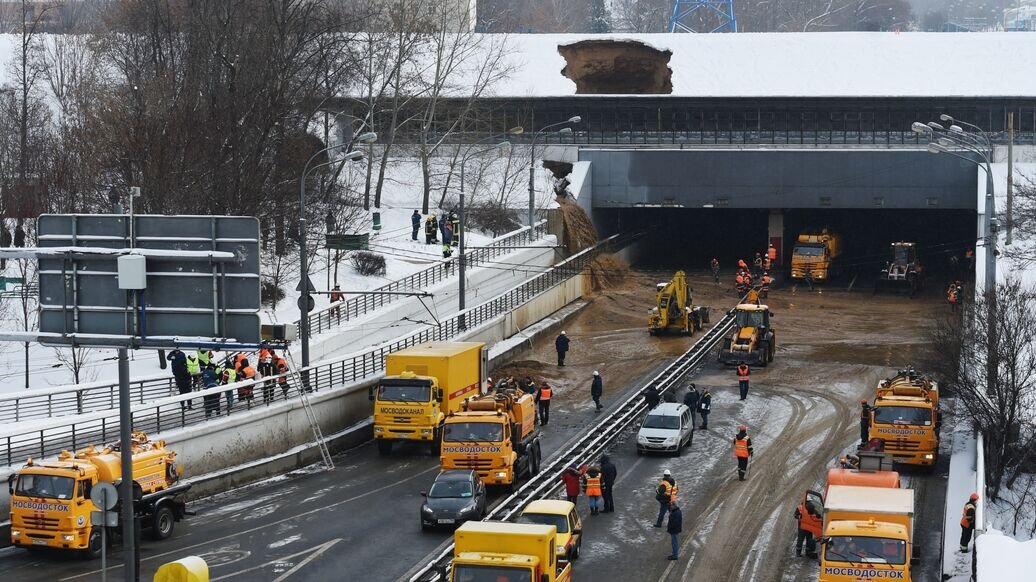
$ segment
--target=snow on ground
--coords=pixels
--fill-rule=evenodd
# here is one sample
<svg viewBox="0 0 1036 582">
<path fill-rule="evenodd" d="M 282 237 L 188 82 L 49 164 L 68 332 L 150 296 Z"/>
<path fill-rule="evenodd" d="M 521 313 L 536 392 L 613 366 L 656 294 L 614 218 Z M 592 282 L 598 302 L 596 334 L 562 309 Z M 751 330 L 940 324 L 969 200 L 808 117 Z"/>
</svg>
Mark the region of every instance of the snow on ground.
<svg viewBox="0 0 1036 582">
<path fill-rule="evenodd" d="M 347 291 L 370 290 L 428 267 L 442 258 L 442 245 L 424 245 L 422 231 L 417 242 L 411 240 L 411 213 L 421 208 L 421 166 L 415 158 L 392 159 L 387 170 L 381 212 L 382 231 L 371 234 L 370 250 L 386 256 L 386 275 L 366 277 L 354 272 L 347 257 L 339 262 L 337 279 L 334 278 L 334 265 L 329 265 L 328 252 L 321 248 L 311 250 L 310 277 L 317 290 L 329 290 L 336 280 Z M 58 360 L 56 349 L 30 343 L 29 350 L 29 390 L 73 384 L 72 372 Z M 506 157 L 478 161 L 468 163 L 468 197 L 501 196 L 501 177 L 515 168 L 508 167 Z M 25 354 L 21 344 L 0 341 L 0 393 L 25 391 Z M 85 351 L 85 359 L 80 376 L 81 383 L 113 381 L 117 378 L 116 350 L 90 349 Z M 261 313 L 264 323 L 298 321 L 297 292 L 298 272 L 285 274 L 281 286 L 286 294 L 275 309 L 265 308 Z M 160 368 L 157 352 L 146 350 L 130 350 L 130 375 L 134 380 L 172 374 Z M 17 300 L 0 300 L 0 331 L 21 330 Z M 538 204 L 545 205 L 553 199 L 549 193 L 549 173 L 541 169 L 537 173 Z M 467 234 L 466 245 L 470 248 L 487 245 L 493 236 L 472 230 Z M 512 197 L 509 189 L 507 200 L 517 205 L 528 202 L 524 184 Z M 329 304 L 328 295 L 314 296 L 317 310 Z M 366 228 L 374 222 L 369 215 L 360 221 L 357 228 Z M 432 192 L 432 212 L 437 213 L 438 193 Z M 6 275 L 15 276 L 14 262 L 9 262 Z M 454 197 L 447 197 L 447 209 L 452 208 Z M 353 180 L 362 179 L 357 171 L 351 176 Z M 70 350 L 60 350 L 67 356 Z M 520 182 L 527 184 L 525 177 Z"/>
<path fill-rule="evenodd" d="M 1030 579 L 1036 570 L 1036 539 L 1022 542 L 1005 535 L 995 529 L 987 532 L 976 540 L 978 555 L 976 577 L 976 582 L 999 582 Z M 1026 577 L 1025 572 L 1031 573 Z"/>
</svg>

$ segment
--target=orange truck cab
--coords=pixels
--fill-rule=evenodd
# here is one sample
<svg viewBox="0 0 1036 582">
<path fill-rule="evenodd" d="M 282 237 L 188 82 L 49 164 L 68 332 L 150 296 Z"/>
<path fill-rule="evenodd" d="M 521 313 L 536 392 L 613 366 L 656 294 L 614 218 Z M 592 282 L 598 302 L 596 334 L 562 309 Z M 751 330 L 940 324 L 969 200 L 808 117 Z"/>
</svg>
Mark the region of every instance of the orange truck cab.
<svg viewBox="0 0 1036 582">
<path fill-rule="evenodd" d="M 870 415 L 870 436 L 881 440 L 884 444 L 884 450 L 892 454 L 896 462 L 933 468 L 938 459 L 940 419 L 938 383 L 908 368 L 881 382 L 878 387 Z"/>
</svg>

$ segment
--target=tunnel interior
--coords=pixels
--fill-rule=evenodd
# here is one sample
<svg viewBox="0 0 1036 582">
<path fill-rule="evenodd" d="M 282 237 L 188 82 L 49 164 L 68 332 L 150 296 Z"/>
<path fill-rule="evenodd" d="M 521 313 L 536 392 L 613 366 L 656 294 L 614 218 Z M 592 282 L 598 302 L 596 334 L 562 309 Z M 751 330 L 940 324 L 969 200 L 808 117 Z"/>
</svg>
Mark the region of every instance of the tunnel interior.
<svg viewBox="0 0 1036 582">
<path fill-rule="evenodd" d="M 890 256 L 890 243 L 900 241 L 917 242 L 919 261 L 930 274 L 944 274 L 949 270 L 951 254 L 963 258 L 964 251 L 975 246 L 977 216 L 976 211 L 937 209 L 789 209 L 783 211 L 783 261 L 778 273 L 788 271 L 793 242 L 799 234 L 824 228 L 841 236 L 843 250 L 838 262 L 838 271 L 846 278 L 859 275 L 862 280 L 873 279 Z M 716 256 L 724 270 L 731 268 L 741 257 L 750 263 L 756 252 L 764 251 L 769 241 L 770 209 L 679 208 L 655 208 L 596 209 L 595 218 L 606 230 L 614 232 L 644 232 L 644 237 L 632 258 L 635 267 L 646 269 L 677 269 L 692 270 L 707 269 L 712 258 Z"/>
</svg>

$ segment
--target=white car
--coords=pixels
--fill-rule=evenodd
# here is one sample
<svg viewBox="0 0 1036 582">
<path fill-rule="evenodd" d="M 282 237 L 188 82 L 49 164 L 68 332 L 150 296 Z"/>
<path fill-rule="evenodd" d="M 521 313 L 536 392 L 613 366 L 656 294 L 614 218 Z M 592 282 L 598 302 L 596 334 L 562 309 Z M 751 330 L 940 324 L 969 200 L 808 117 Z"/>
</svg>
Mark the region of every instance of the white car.
<svg viewBox="0 0 1036 582">
<path fill-rule="evenodd" d="M 649 410 L 637 435 L 637 453 L 641 454 L 645 452 L 667 452 L 680 455 L 682 448 L 692 442 L 693 433 L 692 413 L 686 405 L 678 403 L 662 403 Z"/>
</svg>

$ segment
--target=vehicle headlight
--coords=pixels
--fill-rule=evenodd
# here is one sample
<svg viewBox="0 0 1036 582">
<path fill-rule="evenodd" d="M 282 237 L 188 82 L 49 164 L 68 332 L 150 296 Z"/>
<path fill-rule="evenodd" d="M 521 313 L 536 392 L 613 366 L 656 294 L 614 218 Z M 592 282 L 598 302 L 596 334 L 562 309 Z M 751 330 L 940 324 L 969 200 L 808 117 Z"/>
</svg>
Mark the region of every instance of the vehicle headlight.
<svg viewBox="0 0 1036 582">
<path fill-rule="evenodd" d="M 73 541 L 75 536 L 72 534 L 62 534 L 62 539 L 69 542 Z"/>
<path fill-rule="evenodd" d="M 375 433 L 382 433 L 384 432 L 384 428 L 379 426 L 374 428 Z"/>
<path fill-rule="evenodd" d="M 21 533 L 19 530 L 16 530 L 12 529 L 11 532 L 12 537 L 20 537 Z"/>
<path fill-rule="evenodd" d="M 499 471 L 494 475 L 499 478 L 503 478 L 506 477 L 507 473 L 503 471 Z"/>
<path fill-rule="evenodd" d="M 433 431 L 430 429 L 421 429 L 420 433 L 421 432 L 423 434 L 429 434 Z"/>
<path fill-rule="evenodd" d="M 433 514 L 433 512 L 431 508 L 425 505 L 424 507 L 423 505 L 421 510 L 423 514 L 427 514 L 429 515 Z"/>
<path fill-rule="evenodd" d="M 638 435 L 637 440 L 637 442 L 641 444 L 645 444 L 648 442 L 646 437 L 642 436 L 643 435 Z"/>
<path fill-rule="evenodd" d="M 924 457 L 925 460 L 930 460 L 934 459 L 934 455 L 932 454 L 925 454 Z"/>
</svg>

